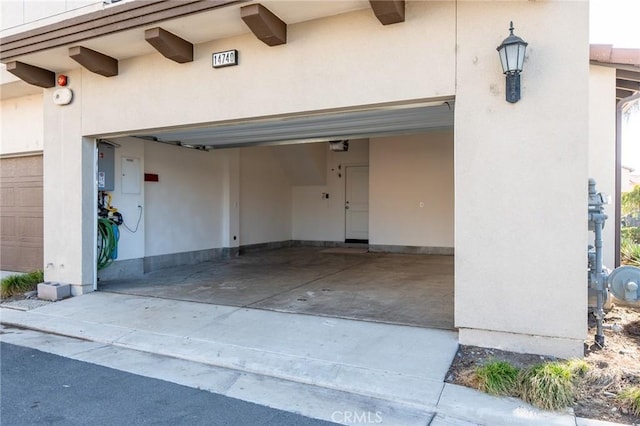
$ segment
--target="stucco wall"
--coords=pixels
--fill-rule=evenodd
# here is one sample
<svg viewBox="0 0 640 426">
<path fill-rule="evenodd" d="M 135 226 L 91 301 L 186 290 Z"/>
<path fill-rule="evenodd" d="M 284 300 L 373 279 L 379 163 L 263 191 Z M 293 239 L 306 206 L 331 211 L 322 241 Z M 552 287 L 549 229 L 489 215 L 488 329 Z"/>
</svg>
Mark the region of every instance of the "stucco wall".
<svg viewBox="0 0 640 426">
<path fill-rule="evenodd" d="M 559 2 L 458 2 L 458 34 L 455 136 L 456 200 L 455 324 L 460 330 L 460 343 L 501 347 L 513 350 L 581 357 L 586 330 L 586 284 L 589 86 L 588 75 L 588 2 Z M 505 84 L 495 47 L 507 36 L 510 19 L 514 21 L 515 33 L 529 43 L 522 79 L 522 99 L 514 105 L 505 101 Z"/>
<path fill-rule="evenodd" d="M 247 245 L 278 241 L 291 240 L 291 182 L 275 157 L 273 147 L 255 147 L 240 149 L 240 245 Z"/>
<path fill-rule="evenodd" d="M 96 203 L 95 142 L 92 138 L 84 138 L 81 131 L 82 117 L 82 103 L 76 101 L 62 109 L 51 102 L 43 102 L 44 120 L 45 125 L 43 167 L 44 178 L 43 187 L 44 223 L 44 268 L 45 280 L 72 284 L 72 294 L 81 294 L 92 289 L 95 282 L 95 237 L 97 233 L 95 214 Z M 69 79 L 80 79 L 80 70 L 69 71 Z M 74 94 L 81 99 L 82 95 L 82 87 L 77 87 Z M 44 99 L 52 95 L 51 90 L 44 90 Z"/>
<path fill-rule="evenodd" d="M 289 26 L 288 44 L 269 48 L 250 34 L 196 45 L 194 63 L 178 65 L 157 54 L 120 60 L 120 75 L 108 79 L 80 69 L 69 70 L 75 102 L 63 108 L 45 103 L 45 210 L 50 213 L 45 220 L 45 257 L 47 279 L 76 283 L 90 282 L 93 264 L 94 237 L 93 162 L 87 136 L 119 134 L 146 129 L 238 119 L 456 95 L 455 145 L 455 307 L 461 342 L 560 355 L 579 355 L 586 332 L 586 199 L 589 129 L 588 2 L 477 1 L 437 2 L 407 2 L 407 21 L 384 27 L 366 10 Z M 258 180 L 270 166 L 249 150 L 245 160 L 256 167 L 239 167 L 252 173 L 257 189 L 250 199 L 240 200 L 242 245 L 286 238 L 292 234 L 277 221 L 292 214 L 291 192 L 271 194 L 284 202 L 266 213 Z M 515 21 L 516 33 L 530 43 L 522 81 L 522 101 L 512 105 L 504 101 L 504 82 L 495 48 L 506 37 L 509 20 Z M 198 175 L 184 169 L 194 187 L 212 200 L 218 188 L 203 187 L 218 172 L 202 163 L 208 154 L 192 152 Z M 240 66 L 213 70 L 210 53 L 227 49 L 240 50 Z M 200 229 L 202 248 L 222 245 L 219 225 Z M 176 217 L 191 221 L 188 201 L 178 192 Z M 168 168 L 178 170 L 176 156 L 157 153 L 154 161 Z M 147 241 L 147 255 L 169 252 L 167 245 Z M 148 229 L 166 226 L 168 217 L 145 217 Z M 264 233 L 271 217 L 275 222 L 273 234 Z M 240 188 L 247 188 L 250 175 L 240 179 Z M 151 166 L 152 156 L 145 152 L 145 169 Z M 179 241 L 180 235 L 167 235 L 167 241 Z M 169 202 L 167 197 L 156 193 L 158 202 Z M 45 100 L 53 91 L 45 89 Z"/>
<path fill-rule="evenodd" d="M 221 228 L 223 217 L 223 176 L 224 166 L 222 157 L 210 153 L 156 143 L 148 142 L 145 146 L 145 154 L 144 163 L 146 172 L 158 174 L 159 182 L 150 182 L 145 184 L 145 256 L 150 256 L 222 247 L 223 243 Z"/>
<path fill-rule="evenodd" d="M 103 8 L 103 1 L 99 0 L 58 0 L 52 1 L 42 0 L 38 1 L 24 0 L 4 0 L 0 2 L 0 28 L 8 33 L 15 27 L 19 27 L 20 31 L 69 18 L 77 15 L 99 10 Z"/>
<path fill-rule="evenodd" d="M 119 76 L 107 78 L 88 72 L 83 72 L 83 132 L 88 135 L 234 119 L 413 99 L 449 96 L 454 93 L 455 72 L 455 2 L 407 2 L 407 19 L 402 25 L 382 26 L 369 9 L 288 26 L 288 43 L 270 48 L 250 34 L 195 45 L 193 63 L 178 64 L 165 58 L 158 53 L 119 61 Z M 227 49 L 239 49 L 240 66 L 212 69 L 211 53 Z M 119 111 L 105 115 L 104 111 Z"/>
<path fill-rule="evenodd" d="M 0 104 L 1 130 L 0 151 L 0 155 L 42 151 L 44 134 L 43 125 L 43 95 L 31 95 L 28 96 L 3 100 Z"/>
<path fill-rule="evenodd" d="M 413 136 L 393 137 L 370 139 L 370 244 L 439 247 L 454 247 L 454 202 L 453 131 L 438 131 Z"/>
<path fill-rule="evenodd" d="M 610 268 L 614 268 L 615 256 L 615 228 L 614 224 L 615 212 L 615 143 L 616 109 L 612 101 L 615 96 L 616 72 L 615 68 L 590 65 L 589 70 L 589 176 L 595 179 L 597 184 L 596 189 L 611 198 L 611 203 L 605 207 L 605 212 L 609 217 L 603 231 L 604 251 L 603 263 Z M 593 233 L 590 233 L 590 238 L 593 238 Z"/>
<path fill-rule="evenodd" d="M 326 185 L 294 186 L 292 191 L 293 201 L 293 214 L 292 227 L 293 239 L 315 241 L 336 241 L 343 242 L 345 238 L 345 167 L 349 165 L 369 165 L 369 141 L 365 139 L 350 141 L 349 150 L 345 152 L 339 152 L 329 151 L 326 156 Z M 322 199 L 322 193 L 329 193 L 329 199 Z M 322 145 L 328 150 L 328 144 Z"/>
</svg>

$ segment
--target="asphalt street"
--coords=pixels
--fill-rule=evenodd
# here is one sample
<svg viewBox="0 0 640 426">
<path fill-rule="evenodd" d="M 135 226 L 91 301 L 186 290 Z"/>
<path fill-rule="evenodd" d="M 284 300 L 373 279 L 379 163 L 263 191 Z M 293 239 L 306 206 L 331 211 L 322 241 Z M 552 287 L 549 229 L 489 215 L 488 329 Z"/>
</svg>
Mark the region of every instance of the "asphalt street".
<svg viewBox="0 0 640 426">
<path fill-rule="evenodd" d="M 332 423 L 305 417 L 208 392 L 120 371 L 2 342 L 0 346 L 0 424 L 5 425 L 174 425 L 223 425 L 326 426 Z"/>
</svg>

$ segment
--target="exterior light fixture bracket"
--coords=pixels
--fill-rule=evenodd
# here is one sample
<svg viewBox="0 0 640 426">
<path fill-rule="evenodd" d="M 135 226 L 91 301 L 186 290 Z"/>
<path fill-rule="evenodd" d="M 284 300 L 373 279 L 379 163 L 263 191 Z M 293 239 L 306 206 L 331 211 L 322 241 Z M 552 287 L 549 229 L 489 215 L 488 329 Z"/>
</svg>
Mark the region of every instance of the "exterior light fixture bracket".
<svg viewBox="0 0 640 426">
<path fill-rule="evenodd" d="M 528 43 L 519 37 L 513 34 L 514 29 L 513 22 L 510 22 L 510 35 L 497 47 L 503 71 L 506 77 L 506 100 L 511 103 L 517 102 L 520 98 L 520 73 L 522 72 L 526 49 Z"/>
</svg>

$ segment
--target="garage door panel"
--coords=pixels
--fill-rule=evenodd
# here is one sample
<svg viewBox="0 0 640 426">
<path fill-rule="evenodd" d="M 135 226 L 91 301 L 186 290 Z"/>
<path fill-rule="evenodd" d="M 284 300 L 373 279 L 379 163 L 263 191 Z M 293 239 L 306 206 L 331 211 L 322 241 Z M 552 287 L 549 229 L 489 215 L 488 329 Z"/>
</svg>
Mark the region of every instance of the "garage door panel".
<svg viewBox="0 0 640 426">
<path fill-rule="evenodd" d="M 43 261 L 43 209 L 42 156 L 21 157 L 0 159 L 0 204 L 2 208 L 0 216 L 0 269 L 12 271 L 28 271 L 36 269 L 42 269 Z"/>
<path fill-rule="evenodd" d="M 14 188 L 0 188 L 0 206 L 3 207 L 11 207 L 15 205 L 15 195 Z"/>
<path fill-rule="evenodd" d="M 42 208 L 43 204 L 43 192 L 41 184 L 38 186 L 19 186 L 16 199 L 17 207 L 38 207 Z"/>
<path fill-rule="evenodd" d="M 16 236 L 16 221 L 14 216 L 5 216 L 3 215 L 0 219 L 0 237 L 4 240 L 8 238 Z M 4 243 L 3 246 L 4 249 Z"/>
<path fill-rule="evenodd" d="M 42 180 L 42 156 L 31 156 L 27 157 L 21 157 L 2 159 L 2 167 L 0 170 L 0 177 L 4 180 L 5 178 L 14 179 L 17 177 L 25 178 L 30 177 L 37 178 L 34 180 Z"/>
<path fill-rule="evenodd" d="M 43 238 L 43 221 L 41 216 L 37 216 L 35 217 L 18 217 L 16 225 L 16 235 L 20 235 L 21 241 L 29 241 L 29 239 L 35 239 L 36 241 Z"/>
<path fill-rule="evenodd" d="M 3 248 L 0 260 L 2 264 L 11 265 L 11 268 L 2 268 L 6 270 L 21 272 L 26 272 L 38 269 L 42 269 L 42 265 L 43 251 L 41 246 L 36 243 L 31 244 L 22 242 L 14 242 L 6 245 L 3 241 Z"/>
</svg>

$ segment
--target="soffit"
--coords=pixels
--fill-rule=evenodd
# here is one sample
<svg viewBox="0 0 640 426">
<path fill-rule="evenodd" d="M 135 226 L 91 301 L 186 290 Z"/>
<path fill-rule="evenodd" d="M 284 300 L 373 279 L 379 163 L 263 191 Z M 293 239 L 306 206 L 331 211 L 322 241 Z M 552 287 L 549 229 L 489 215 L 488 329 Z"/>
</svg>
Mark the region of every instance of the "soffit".
<svg viewBox="0 0 640 426">
<path fill-rule="evenodd" d="M 616 91 L 615 98 L 616 102 L 640 92 L 640 49 L 615 48 L 611 45 L 590 45 L 590 64 L 616 68 Z"/>
<path fill-rule="evenodd" d="M 56 72 L 61 72 L 78 67 L 76 63 L 68 57 L 68 47 L 80 45 L 120 60 L 158 52 L 144 39 L 144 30 L 158 26 L 185 39 L 193 44 L 197 44 L 244 34 L 251 32 L 240 18 L 240 7 L 254 3 L 249 1 L 218 1 L 219 7 L 212 9 L 192 13 L 178 18 L 155 21 L 147 19 L 150 23 L 93 37 L 89 31 L 80 41 L 68 35 L 59 41 L 70 40 L 61 44 L 51 40 L 51 47 L 29 53 L 14 55 L 8 50 L 1 55 L 1 62 L 20 61 Z M 323 1 L 309 0 L 287 1 L 283 0 L 258 1 L 289 24 L 293 24 L 368 8 L 370 4 L 365 0 Z M 0 39 L 0 46 L 8 45 L 5 41 L 19 37 L 19 33 Z M 63 27 L 70 27 L 69 23 L 61 22 L 53 25 Z M 117 6 L 112 6 L 110 11 L 117 10 Z M 130 8 L 131 3 L 122 4 Z M 40 35 L 38 41 L 47 35 Z M 202 2 L 190 2 L 193 4 Z"/>
</svg>

